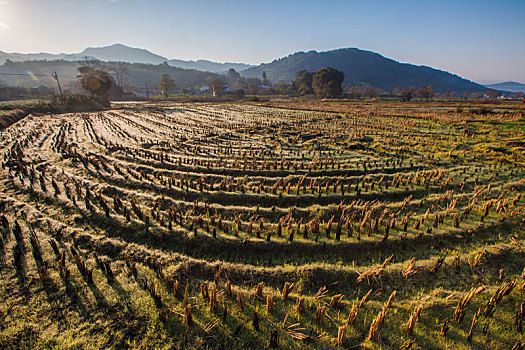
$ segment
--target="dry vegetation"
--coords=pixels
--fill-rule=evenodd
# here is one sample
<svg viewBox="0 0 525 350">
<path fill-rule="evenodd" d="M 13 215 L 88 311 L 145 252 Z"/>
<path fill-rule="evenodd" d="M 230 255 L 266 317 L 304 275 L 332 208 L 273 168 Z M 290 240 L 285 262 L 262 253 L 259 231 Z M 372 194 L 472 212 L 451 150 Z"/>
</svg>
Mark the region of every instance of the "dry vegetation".
<svg viewBox="0 0 525 350">
<path fill-rule="evenodd" d="M 154 106 L 100 112 L 27 117 L 0 133 L 0 267 L 0 347 L 7 349 L 34 348 L 209 348 L 224 349 L 301 348 L 468 349 L 523 349 L 525 254 L 525 148 L 522 113 L 517 106 L 498 106 L 498 113 L 480 116 L 456 113 L 453 105 L 348 104 L 327 102 L 316 105 L 254 104 L 179 104 L 159 109 Z"/>
</svg>

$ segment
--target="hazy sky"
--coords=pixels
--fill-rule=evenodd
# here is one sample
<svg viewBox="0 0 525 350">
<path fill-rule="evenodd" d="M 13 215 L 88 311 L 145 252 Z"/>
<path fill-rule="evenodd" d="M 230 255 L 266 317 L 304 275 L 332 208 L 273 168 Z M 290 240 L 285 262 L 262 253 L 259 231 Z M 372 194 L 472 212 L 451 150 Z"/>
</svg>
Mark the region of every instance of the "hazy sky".
<svg viewBox="0 0 525 350">
<path fill-rule="evenodd" d="M 258 63 L 270 61 L 297 51 L 326 50 L 343 47 L 355 47 L 374 51 L 399 61 L 425 65 L 449 71 L 479 82 L 512 80 L 525 82 L 525 0 L 427 0 L 411 1 L 351 0 L 341 1 L 243 0 L 239 1 L 219 0 L 194 0 L 190 1 L 164 0 L 0 0 L 0 50 L 7 52 L 33 52 L 70 53 L 79 52 L 89 46 L 103 46 L 117 43 L 144 48 L 169 58 Z"/>
</svg>

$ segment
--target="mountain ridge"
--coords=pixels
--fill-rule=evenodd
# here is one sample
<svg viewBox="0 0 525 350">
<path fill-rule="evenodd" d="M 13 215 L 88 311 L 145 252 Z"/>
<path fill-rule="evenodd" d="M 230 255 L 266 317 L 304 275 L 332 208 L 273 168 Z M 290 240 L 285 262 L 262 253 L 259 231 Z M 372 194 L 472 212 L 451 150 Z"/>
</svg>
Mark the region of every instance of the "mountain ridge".
<svg viewBox="0 0 525 350">
<path fill-rule="evenodd" d="M 215 62 L 207 60 L 198 60 L 194 61 L 190 60 L 170 59 L 160 55 L 153 53 L 146 49 L 132 47 L 118 43 L 112 45 L 100 47 L 88 47 L 81 52 L 68 54 L 64 53 L 57 54 L 43 53 L 28 53 L 30 54 L 0 52 L 0 64 L 4 64 L 6 60 L 16 61 L 41 60 L 54 60 L 81 61 L 86 59 L 86 57 L 97 59 L 103 61 L 110 61 L 134 63 L 155 64 L 159 64 L 166 62 L 172 66 L 187 69 L 194 69 L 216 73 L 228 71 L 231 68 L 238 70 L 243 70 L 253 66 L 245 63 L 219 62 Z"/>
</svg>

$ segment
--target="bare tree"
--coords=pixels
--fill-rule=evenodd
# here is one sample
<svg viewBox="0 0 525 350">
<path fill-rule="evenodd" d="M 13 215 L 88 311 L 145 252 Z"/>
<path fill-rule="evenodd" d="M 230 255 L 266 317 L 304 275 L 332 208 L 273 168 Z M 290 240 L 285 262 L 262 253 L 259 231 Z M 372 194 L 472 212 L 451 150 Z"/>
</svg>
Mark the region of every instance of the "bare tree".
<svg viewBox="0 0 525 350">
<path fill-rule="evenodd" d="M 109 69 L 114 75 L 117 83 L 122 89 L 123 87 L 124 79 L 129 76 L 128 75 L 128 68 L 125 64 L 121 63 L 113 63 L 109 68 Z"/>
<path fill-rule="evenodd" d="M 406 87 L 408 88 L 403 88 L 401 92 L 402 101 L 409 101 L 413 98 L 415 91 L 416 90 L 412 87 Z"/>
</svg>

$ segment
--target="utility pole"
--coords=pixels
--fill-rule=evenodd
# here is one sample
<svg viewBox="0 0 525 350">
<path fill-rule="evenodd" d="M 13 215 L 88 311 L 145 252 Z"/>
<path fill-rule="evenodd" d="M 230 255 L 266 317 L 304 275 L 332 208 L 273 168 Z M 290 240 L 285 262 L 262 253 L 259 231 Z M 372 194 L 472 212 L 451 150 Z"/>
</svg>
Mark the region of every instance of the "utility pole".
<svg viewBox="0 0 525 350">
<path fill-rule="evenodd" d="M 62 91 L 58 77 L 57 73 L 55 71 L 52 75 L 53 77 L 57 82 L 59 91 L 62 96 Z"/>
<path fill-rule="evenodd" d="M 147 100 L 149 100 L 149 93 L 148 86 L 147 83 L 145 87 L 146 87 Z"/>
</svg>

